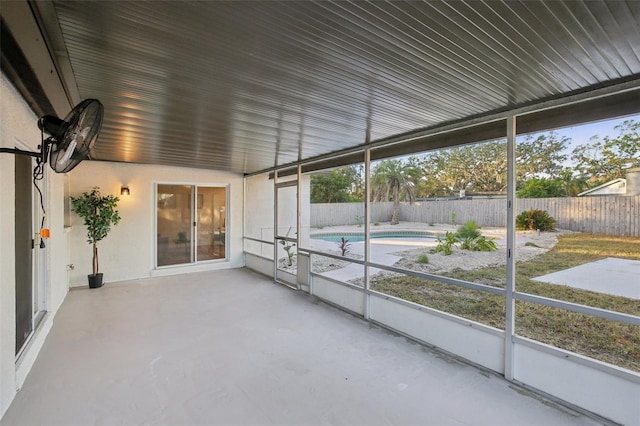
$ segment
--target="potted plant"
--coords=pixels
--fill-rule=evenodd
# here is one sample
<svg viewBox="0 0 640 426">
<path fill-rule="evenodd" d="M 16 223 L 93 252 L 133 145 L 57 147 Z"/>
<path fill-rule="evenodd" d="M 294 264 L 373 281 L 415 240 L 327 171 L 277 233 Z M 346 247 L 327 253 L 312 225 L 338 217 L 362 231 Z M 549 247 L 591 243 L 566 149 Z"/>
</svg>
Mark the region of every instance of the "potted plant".
<svg viewBox="0 0 640 426">
<path fill-rule="evenodd" d="M 84 219 L 84 224 L 87 228 L 87 242 L 93 246 L 93 273 L 88 278 L 90 288 L 97 288 L 102 286 L 102 282 L 103 274 L 99 272 L 98 252 L 97 243 L 106 237 L 110 231 L 112 226 L 117 225 L 120 220 L 119 214 L 116 208 L 119 198 L 113 195 L 103 196 L 100 192 L 98 187 L 94 187 L 91 191 L 85 192 L 78 197 L 70 197 L 73 207 L 74 212 Z"/>
</svg>

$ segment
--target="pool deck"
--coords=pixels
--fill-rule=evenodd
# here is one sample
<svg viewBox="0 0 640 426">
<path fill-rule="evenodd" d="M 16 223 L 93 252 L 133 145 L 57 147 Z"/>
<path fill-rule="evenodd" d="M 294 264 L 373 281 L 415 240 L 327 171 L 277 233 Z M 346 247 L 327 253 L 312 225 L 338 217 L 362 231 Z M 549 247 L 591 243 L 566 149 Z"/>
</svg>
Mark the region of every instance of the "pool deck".
<svg viewBox="0 0 640 426">
<path fill-rule="evenodd" d="M 371 239 L 370 262 L 391 266 L 400 260 L 400 256 L 392 254 L 412 249 L 423 248 L 428 251 L 437 245 L 437 240 L 424 238 L 400 238 L 379 238 Z M 425 223 L 409 222 L 401 222 L 397 225 L 391 225 L 388 222 L 370 226 L 370 233 L 394 233 L 398 234 L 414 232 L 418 232 L 434 236 L 443 235 L 447 232 L 455 232 L 460 225 L 442 224 L 429 225 Z M 364 278 L 364 266 L 357 264 L 351 264 L 345 267 L 321 273 L 323 276 L 340 281 L 349 281 Z M 356 225 L 326 227 L 321 229 L 312 229 L 310 233 L 311 237 L 322 235 L 351 235 L 364 233 L 364 228 Z M 484 228 L 480 229 L 484 235 L 496 239 L 496 244 L 506 244 L 504 237 L 506 233 L 506 228 Z M 311 238 L 311 248 L 321 251 L 337 252 L 338 248 L 337 243 Z M 354 255 L 364 256 L 364 241 L 350 243 L 349 252 Z M 371 275 L 381 271 L 376 268 L 370 268 Z"/>
</svg>

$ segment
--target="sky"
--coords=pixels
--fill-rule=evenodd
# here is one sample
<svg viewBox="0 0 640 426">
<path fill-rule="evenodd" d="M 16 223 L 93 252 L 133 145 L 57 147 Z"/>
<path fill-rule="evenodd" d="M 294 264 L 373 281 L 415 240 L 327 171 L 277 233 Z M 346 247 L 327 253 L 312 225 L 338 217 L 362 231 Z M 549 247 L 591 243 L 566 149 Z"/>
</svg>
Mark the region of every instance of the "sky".
<svg viewBox="0 0 640 426">
<path fill-rule="evenodd" d="M 623 121 L 628 120 L 640 121 L 640 115 L 634 115 L 620 118 L 576 126 L 555 130 L 556 133 L 561 136 L 565 136 L 571 139 L 571 144 L 569 147 L 569 151 L 573 149 L 575 146 L 589 142 L 592 136 L 597 135 L 601 139 L 608 135 L 611 138 L 619 136 L 619 131 L 615 130 L 615 126 L 620 125 Z M 536 137 L 538 133 L 533 136 Z"/>
<path fill-rule="evenodd" d="M 634 115 L 626 117 L 580 125 L 555 130 L 553 131 L 561 137 L 566 137 L 571 140 L 563 153 L 567 155 L 567 159 L 564 166 L 572 166 L 574 165 L 571 159 L 571 154 L 574 148 L 579 145 L 589 143 L 591 138 L 597 135 L 601 141 L 606 136 L 613 138 L 617 137 L 621 133 L 614 128 L 626 120 L 633 120 L 640 123 L 640 115 Z M 549 133 L 547 132 L 532 134 L 534 138 L 541 134 Z"/>
<path fill-rule="evenodd" d="M 601 140 L 606 136 L 613 138 L 619 136 L 619 131 L 614 128 L 626 120 L 632 120 L 636 122 L 640 122 L 640 114 L 596 122 L 564 128 L 552 130 L 561 137 L 566 137 L 571 140 L 564 152 L 567 156 L 567 161 L 564 165 L 571 166 L 572 164 L 570 158 L 574 148 L 579 145 L 589 143 L 591 138 L 597 135 Z M 546 132 L 535 133 L 530 135 L 534 138 L 540 135 L 550 133 Z M 406 155 L 397 158 L 406 160 L 412 155 Z M 517 137 L 517 142 L 527 137 L 525 135 Z M 502 140 L 506 141 L 506 138 Z"/>
</svg>

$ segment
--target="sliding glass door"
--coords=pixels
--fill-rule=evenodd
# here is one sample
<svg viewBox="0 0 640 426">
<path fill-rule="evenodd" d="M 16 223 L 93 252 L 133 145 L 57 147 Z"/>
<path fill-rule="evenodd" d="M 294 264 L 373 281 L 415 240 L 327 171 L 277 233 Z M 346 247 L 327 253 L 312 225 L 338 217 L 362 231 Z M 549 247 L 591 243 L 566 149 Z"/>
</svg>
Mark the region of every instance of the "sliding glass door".
<svg viewBox="0 0 640 426">
<path fill-rule="evenodd" d="M 226 258 L 227 253 L 226 224 L 227 187 L 210 187 L 186 185 L 158 184 L 156 193 L 157 197 L 156 216 L 156 263 L 158 267 L 191 263 Z"/>
<path fill-rule="evenodd" d="M 197 224 L 198 228 L 197 243 L 197 260 L 208 260 L 226 258 L 226 189 L 218 187 L 197 187 Z"/>
</svg>

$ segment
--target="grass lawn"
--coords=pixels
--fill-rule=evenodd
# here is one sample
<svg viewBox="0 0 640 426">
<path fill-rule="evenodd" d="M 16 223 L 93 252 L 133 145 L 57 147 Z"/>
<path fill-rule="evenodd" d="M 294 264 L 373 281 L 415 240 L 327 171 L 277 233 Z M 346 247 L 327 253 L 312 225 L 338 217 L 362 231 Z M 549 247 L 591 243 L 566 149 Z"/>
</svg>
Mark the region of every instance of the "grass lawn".
<svg viewBox="0 0 640 426">
<path fill-rule="evenodd" d="M 516 334 L 635 371 L 640 371 L 640 327 L 521 301 L 516 301 Z M 516 287 L 517 291 L 610 310 L 640 316 L 640 300 L 636 300 L 557 285 L 534 282 L 532 278 L 609 257 L 640 260 L 640 239 L 586 234 L 567 234 L 560 237 L 557 245 L 550 251 L 529 261 L 518 263 L 516 269 Z M 505 320 L 505 301 L 503 297 L 428 280 L 404 276 L 381 277 L 372 281 L 372 289 L 504 330 Z M 504 288 L 507 267 L 491 267 L 468 271 L 457 270 L 443 275 L 455 278 Z"/>
</svg>

